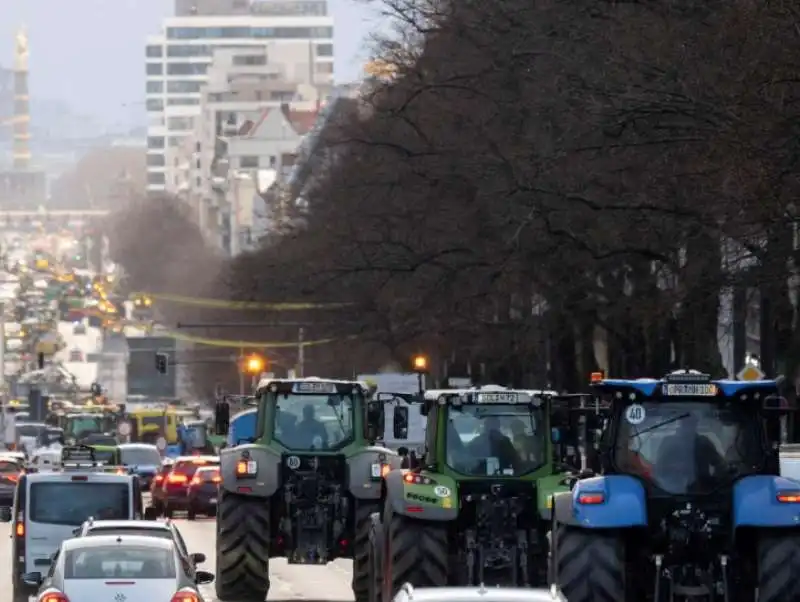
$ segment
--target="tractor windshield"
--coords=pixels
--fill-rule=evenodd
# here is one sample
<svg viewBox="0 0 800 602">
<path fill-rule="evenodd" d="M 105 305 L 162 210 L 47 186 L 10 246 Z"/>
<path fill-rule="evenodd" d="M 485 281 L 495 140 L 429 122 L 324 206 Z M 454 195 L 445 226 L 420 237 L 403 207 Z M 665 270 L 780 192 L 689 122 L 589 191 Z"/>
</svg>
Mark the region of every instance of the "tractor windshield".
<svg viewBox="0 0 800 602">
<path fill-rule="evenodd" d="M 103 432 L 103 421 L 101 416 L 97 415 L 86 414 L 84 415 L 69 415 L 66 419 L 66 435 L 70 438 L 81 439 L 91 434 Z"/>
<path fill-rule="evenodd" d="M 761 422 L 751 409 L 740 403 L 721 404 L 692 401 L 671 401 L 634 404 L 624 408 L 616 435 L 614 462 L 619 471 L 639 476 L 665 492 L 674 495 L 707 494 L 727 485 L 740 476 L 758 471 L 762 467 L 764 455 L 760 430 Z"/>
<path fill-rule="evenodd" d="M 290 394 L 286 396 L 278 395 L 275 414 L 274 439 L 291 450 L 303 451 L 340 449 L 353 440 L 353 398 L 346 395 L 324 395 Z"/>
<path fill-rule="evenodd" d="M 475 476 L 517 476 L 531 472 L 546 463 L 546 427 L 543 412 L 524 404 L 466 404 L 461 406 L 449 406 L 447 418 L 446 444 L 447 464 L 461 474 Z"/>
</svg>

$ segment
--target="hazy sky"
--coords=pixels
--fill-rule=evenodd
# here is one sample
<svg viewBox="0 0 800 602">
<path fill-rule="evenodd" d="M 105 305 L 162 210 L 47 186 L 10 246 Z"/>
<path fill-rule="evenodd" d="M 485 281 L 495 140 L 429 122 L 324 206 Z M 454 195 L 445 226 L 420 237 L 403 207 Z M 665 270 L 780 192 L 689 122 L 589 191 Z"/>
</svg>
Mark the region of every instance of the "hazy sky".
<svg viewBox="0 0 800 602">
<path fill-rule="evenodd" d="M 21 25 L 27 26 L 30 43 L 31 93 L 34 97 L 67 102 L 75 111 L 95 117 L 108 125 L 109 129 L 117 130 L 137 122 L 143 123 L 144 73 L 144 48 L 146 35 L 159 33 L 162 18 L 172 14 L 173 0 L 0 0 L 0 64 L 10 67 L 12 63 L 15 30 Z M 335 22 L 336 80 L 342 82 L 359 78 L 365 55 L 362 42 L 379 20 L 361 4 L 353 0 L 328 0 Z"/>
</svg>

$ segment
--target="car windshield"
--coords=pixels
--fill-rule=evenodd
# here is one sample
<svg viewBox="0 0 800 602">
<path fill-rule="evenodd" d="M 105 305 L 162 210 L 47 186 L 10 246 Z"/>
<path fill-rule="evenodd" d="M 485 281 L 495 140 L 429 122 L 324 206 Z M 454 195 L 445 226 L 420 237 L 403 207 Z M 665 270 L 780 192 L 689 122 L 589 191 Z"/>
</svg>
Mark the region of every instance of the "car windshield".
<svg viewBox="0 0 800 602">
<path fill-rule="evenodd" d="M 761 422 L 753 410 L 740 403 L 721 404 L 677 400 L 668 402 L 652 402 L 630 405 L 623 412 L 617 431 L 613 459 L 618 471 L 638 476 L 660 489 L 673 495 L 710 493 L 731 482 L 739 476 L 757 471 L 763 465 L 763 453 L 760 429 Z"/>
<path fill-rule="evenodd" d="M 279 396 L 275 414 L 275 440 L 292 450 L 309 450 L 338 449 L 353 440 L 353 400 L 351 396 L 343 395 L 322 395 L 290 394 L 286 396 Z"/>
<path fill-rule="evenodd" d="M 66 427 L 66 436 L 73 438 L 83 438 L 91 434 L 102 432 L 103 428 L 102 418 L 99 416 L 67 416 Z"/>
<path fill-rule="evenodd" d="M 526 404 L 467 404 L 460 406 L 449 406 L 447 416 L 446 451 L 448 465 L 461 474 L 479 476 L 514 476 L 528 473 L 540 467 L 546 462 L 545 423 L 543 412 Z"/>
<path fill-rule="evenodd" d="M 123 464 L 131 466 L 137 465 L 160 466 L 161 462 L 161 456 L 156 448 L 123 448 L 121 450 L 121 457 Z"/>
<path fill-rule="evenodd" d="M 65 579 L 172 579 L 176 579 L 176 565 L 174 553 L 170 550 L 148 546 L 137 546 L 123 543 L 119 546 L 92 546 L 84 549 L 70 550 L 65 556 Z"/>
<path fill-rule="evenodd" d="M 79 526 L 90 517 L 107 520 L 126 520 L 130 518 L 130 486 L 126 483 L 80 482 L 60 482 L 50 482 L 32 483 L 30 487 L 30 515 L 29 519 L 33 522 Z"/>
</svg>

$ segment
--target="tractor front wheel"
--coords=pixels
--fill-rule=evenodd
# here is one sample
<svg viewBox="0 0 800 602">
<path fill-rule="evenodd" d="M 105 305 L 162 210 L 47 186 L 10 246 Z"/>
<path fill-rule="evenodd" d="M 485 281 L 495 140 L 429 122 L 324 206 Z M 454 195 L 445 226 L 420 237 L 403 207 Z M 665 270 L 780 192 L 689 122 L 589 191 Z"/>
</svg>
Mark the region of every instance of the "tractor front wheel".
<svg viewBox="0 0 800 602">
<path fill-rule="evenodd" d="M 259 498 L 238 495 L 220 488 L 217 511 L 216 577 L 215 582 L 217 599 L 224 601 L 249 602 L 264 602 L 269 589 L 269 572 L 270 509 L 268 500 Z"/>
<path fill-rule="evenodd" d="M 392 599 L 405 583 L 409 583 L 416 587 L 440 587 L 448 585 L 449 548 L 446 527 L 441 524 L 425 521 L 415 520 L 402 515 L 392 514 L 388 526 L 388 558 L 384 558 L 384 567 L 389 568 L 383 573 L 384 585 L 390 588 L 388 599 Z"/>
<path fill-rule="evenodd" d="M 604 602 L 609 601 L 622 602 L 626 601 L 624 546 L 620 536 L 613 532 L 600 532 L 562 525 L 558 525 L 551 537 L 556 538 L 555 544 L 554 573 L 555 580 L 561 591 L 570 602 Z"/>
<path fill-rule="evenodd" d="M 786 530 L 763 535 L 759 538 L 758 547 L 758 602 L 787 602 L 800 600 L 800 580 L 797 576 L 800 572 L 800 534 L 792 530 Z"/>
</svg>

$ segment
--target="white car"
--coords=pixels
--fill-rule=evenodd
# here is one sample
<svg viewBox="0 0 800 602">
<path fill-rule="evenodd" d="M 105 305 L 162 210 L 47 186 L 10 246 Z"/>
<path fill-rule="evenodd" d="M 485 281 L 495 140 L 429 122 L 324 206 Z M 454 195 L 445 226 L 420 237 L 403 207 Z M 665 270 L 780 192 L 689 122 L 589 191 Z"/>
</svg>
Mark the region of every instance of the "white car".
<svg viewBox="0 0 800 602">
<path fill-rule="evenodd" d="M 186 602 L 199 602 L 203 600 L 197 586 L 212 582 L 215 575 L 206 571 L 197 571 L 193 579 L 187 573 L 175 542 L 170 539 L 131 535 L 110 535 L 75 538 L 64 541 L 56 554 L 48 573 L 34 572 L 23 574 L 23 582 L 30 587 L 38 587 L 37 602 L 100 601 L 151 602 L 159 601 Z"/>
</svg>

